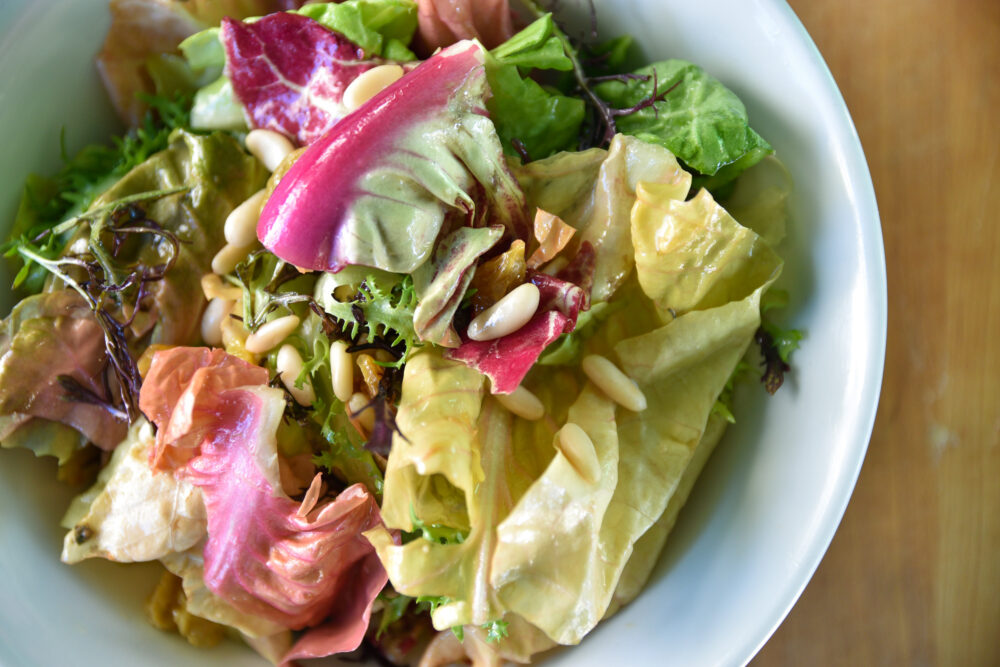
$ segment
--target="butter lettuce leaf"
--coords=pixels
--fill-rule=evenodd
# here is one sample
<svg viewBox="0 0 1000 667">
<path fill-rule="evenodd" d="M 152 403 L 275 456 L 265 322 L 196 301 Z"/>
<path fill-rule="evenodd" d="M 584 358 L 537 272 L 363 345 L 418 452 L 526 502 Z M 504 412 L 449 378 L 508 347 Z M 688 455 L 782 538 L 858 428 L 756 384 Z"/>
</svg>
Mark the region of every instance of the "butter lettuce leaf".
<svg viewBox="0 0 1000 667">
<path fill-rule="evenodd" d="M 563 252 L 572 257 L 585 244 L 591 245 L 596 253 L 591 298 L 593 302 L 607 301 L 632 273 L 634 254 L 630 232 L 630 215 L 636 199 L 635 190 L 638 182 L 659 183 L 680 199 L 686 196 L 692 177 L 680 167 L 670 150 L 621 133 L 614 137 L 608 150 L 592 149 L 584 153 L 563 153 L 514 169 L 530 204 L 556 215 L 576 229 L 577 233 Z"/>
<path fill-rule="evenodd" d="M 407 595 L 434 597 L 433 622 L 439 630 L 463 624 L 472 633 L 489 621 L 522 619 L 558 644 L 575 644 L 604 617 L 637 593 L 697 475 L 726 424 L 713 414 L 713 407 L 760 325 L 760 298 L 780 272 L 781 262 L 753 232 L 724 217 L 711 199 L 689 202 L 687 213 L 708 249 L 730 249 L 699 263 L 671 219 L 640 210 L 654 192 L 665 202 L 684 202 L 688 180 L 681 175 L 665 182 L 633 185 L 640 196 L 631 217 L 651 239 L 676 238 L 680 242 L 642 247 L 643 236 L 630 238 L 633 254 L 652 253 L 646 260 L 687 269 L 647 289 L 635 276 L 625 281 L 608 304 L 615 311 L 593 325 L 597 329 L 578 343 L 584 353 L 606 354 L 637 382 L 653 408 L 636 413 L 613 404 L 574 367 L 536 365 L 524 384 L 542 400 L 547 416 L 533 423 L 508 415 L 487 393 L 481 376 L 423 352 L 407 365 L 398 422 L 409 441 L 398 438 L 389 459 L 384 508 L 387 525 L 410 531 L 415 519 L 460 530 L 464 539 L 443 543 L 417 536 L 405 545 L 394 544 L 385 528 L 368 532 L 396 590 Z M 591 439 L 592 451 L 565 450 L 553 437 L 565 422 L 577 423 Z M 666 290 L 688 306 L 672 312 L 659 306 Z M 679 170 L 672 158 L 661 167 Z"/>
</svg>

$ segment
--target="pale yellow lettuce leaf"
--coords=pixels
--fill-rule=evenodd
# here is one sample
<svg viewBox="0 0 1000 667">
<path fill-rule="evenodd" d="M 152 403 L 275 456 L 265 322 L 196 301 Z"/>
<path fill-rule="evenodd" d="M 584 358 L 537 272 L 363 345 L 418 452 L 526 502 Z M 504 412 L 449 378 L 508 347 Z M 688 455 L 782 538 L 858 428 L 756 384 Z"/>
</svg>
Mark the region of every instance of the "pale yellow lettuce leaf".
<svg viewBox="0 0 1000 667">
<path fill-rule="evenodd" d="M 155 438 L 151 425 L 143 419 L 136 422 L 129 430 L 126 440 L 117 447 L 109 463 L 101 472 L 95 485 L 71 505 L 63 524 L 71 528 L 64 540 L 62 561 L 72 564 L 88 558 L 100 557 L 119 562 L 133 562 L 155 560 L 173 552 L 186 551 L 206 535 L 206 515 L 200 489 L 168 472 L 154 472 L 149 466 L 149 457 Z"/>
<path fill-rule="evenodd" d="M 787 203 L 792 191 L 792 178 L 784 164 L 772 154 L 766 157 L 749 169 L 742 173 L 735 183 L 734 189 L 723 202 L 730 214 L 744 226 L 754 231 L 774 248 L 785 238 L 787 218 Z"/>
<path fill-rule="evenodd" d="M 630 237 L 630 214 L 636 199 L 635 189 L 639 182 L 659 183 L 676 198 L 683 199 L 690 187 L 691 176 L 679 166 L 673 154 L 663 147 L 647 143 L 628 135 L 614 136 L 607 152 L 602 154 L 592 150 L 582 154 L 558 154 L 548 159 L 530 163 L 516 171 L 530 204 L 558 216 L 579 231 L 566 250 L 571 257 L 583 243 L 589 243 L 595 249 L 595 267 L 591 297 L 594 302 L 607 301 L 625 281 L 632 270 L 634 253 Z"/>
<path fill-rule="evenodd" d="M 703 189 L 690 201 L 680 200 L 671 187 L 653 183 L 640 183 L 631 223 L 638 279 L 644 291 L 654 303 L 663 321 L 692 310 L 711 308 L 744 298 L 766 282 L 773 280 L 782 263 L 767 243 L 751 230 L 741 225 Z"/>
<path fill-rule="evenodd" d="M 429 354 L 405 372 L 399 422 L 410 442 L 397 441 L 390 458 L 385 493 L 388 526 L 412 530 L 411 512 L 425 524 L 435 523 L 469 530 L 465 541 L 444 543 L 419 537 L 398 547 L 385 529 L 368 532 L 395 588 L 404 594 L 446 598 L 433 614 L 435 627 L 476 626 L 495 619 L 517 619 L 540 630 L 554 643 L 575 644 L 607 614 L 638 593 L 724 424 L 711 420 L 713 405 L 759 327 L 760 297 L 780 272 L 780 260 L 755 233 L 742 227 L 704 195 L 683 203 L 686 182 L 635 185 L 640 196 L 633 212 L 635 260 L 643 262 L 637 279 L 626 280 L 613 298 L 626 302 L 582 343 L 586 352 L 608 355 L 637 382 L 652 407 L 636 414 L 613 404 L 572 367 L 536 367 L 524 382 L 546 404 L 547 416 L 533 424 L 511 416 L 486 395 L 482 379 Z M 578 424 L 591 437 L 600 474 L 583 476 L 553 446 L 553 435 L 567 420 Z M 643 272 L 655 264 L 676 268 L 643 283 Z"/>
</svg>

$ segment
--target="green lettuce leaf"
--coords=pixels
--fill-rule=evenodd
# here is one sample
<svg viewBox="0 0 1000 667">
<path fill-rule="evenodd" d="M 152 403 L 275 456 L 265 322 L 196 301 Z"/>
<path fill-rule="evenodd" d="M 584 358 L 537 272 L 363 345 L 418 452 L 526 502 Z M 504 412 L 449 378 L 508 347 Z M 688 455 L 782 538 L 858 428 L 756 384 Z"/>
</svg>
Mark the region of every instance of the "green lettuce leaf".
<svg viewBox="0 0 1000 667">
<path fill-rule="evenodd" d="M 615 108 L 629 109 L 659 95 L 666 94 L 652 105 L 616 119 L 618 130 L 670 149 L 686 165 L 704 175 L 713 175 L 728 165 L 738 164 L 740 169 L 726 173 L 729 180 L 772 151 L 769 144 L 749 126 L 745 107 L 736 95 L 697 66 L 681 60 L 665 60 L 640 69 L 634 73 L 646 78 L 600 83 L 594 91 Z"/>
<path fill-rule="evenodd" d="M 560 94 L 521 74 L 534 69 L 564 71 L 572 69 L 572 63 L 566 54 L 561 41 L 556 34 L 551 15 L 546 14 L 491 52 L 487 62 L 487 75 L 492 96 L 487 102 L 487 108 L 507 153 L 511 155 L 521 154 L 514 142 L 520 142 L 520 147 L 532 159 L 544 158 L 560 150 L 570 149 L 576 144 L 585 112 L 584 100 Z"/>
</svg>

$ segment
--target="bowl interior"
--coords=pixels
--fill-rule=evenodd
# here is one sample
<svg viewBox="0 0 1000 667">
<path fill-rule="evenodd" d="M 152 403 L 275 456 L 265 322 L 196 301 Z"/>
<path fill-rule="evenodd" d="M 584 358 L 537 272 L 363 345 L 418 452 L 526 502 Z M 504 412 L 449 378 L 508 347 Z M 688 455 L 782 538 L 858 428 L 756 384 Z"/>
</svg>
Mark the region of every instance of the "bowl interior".
<svg viewBox="0 0 1000 667">
<path fill-rule="evenodd" d="M 807 332 L 786 386 L 771 399 L 754 386 L 737 393 L 736 420 L 700 478 L 646 591 L 616 617 L 593 632 L 580 647 L 552 656 L 551 665 L 613 665 L 625 653 L 637 664 L 742 664 L 750 659 L 788 612 L 822 557 L 843 514 L 864 455 L 875 414 L 883 366 L 886 314 L 885 271 L 878 215 L 868 169 L 846 107 L 822 59 L 789 7 L 780 0 L 715 0 L 707 4 L 667 0 L 605 0 L 597 4 L 602 35 L 633 34 L 650 61 L 675 56 L 696 62 L 736 91 L 746 104 L 754 127 L 771 142 L 795 178 L 782 286 L 792 292 L 791 322 Z M 0 601 L 0 663 L 12 665 L 161 665 L 262 664 L 236 644 L 207 652 L 147 626 L 140 610 L 156 568 L 93 562 L 70 568 L 59 563 L 62 533 L 57 524 L 72 493 L 54 481 L 54 465 L 23 451 L 3 451 L 0 476 L 0 574 L 9 586 Z M 0 126 L 7 130 L 8 149 L 0 153 L 0 207 L 5 225 L 15 210 L 24 176 L 30 171 L 49 172 L 58 167 L 61 127 L 69 150 L 106 138 L 116 126 L 91 62 L 107 26 L 106 0 L 6 0 L 0 7 Z M 12 300 L 6 288 L 0 292 L 5 312 Z"/>
</svg>

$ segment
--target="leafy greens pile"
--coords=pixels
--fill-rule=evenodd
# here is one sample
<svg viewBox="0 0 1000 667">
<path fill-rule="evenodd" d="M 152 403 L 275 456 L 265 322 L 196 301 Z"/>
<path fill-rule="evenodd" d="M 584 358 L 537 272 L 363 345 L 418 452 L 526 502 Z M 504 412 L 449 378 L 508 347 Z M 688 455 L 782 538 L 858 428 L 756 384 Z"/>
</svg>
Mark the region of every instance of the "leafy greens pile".
<svg viewBox="0 0 1000 667">
<path fill-rule="evenodd" d="M 67 510 L 63 560 L 160 561 L 165 572 L 148 605 L 150 620 L 200 646 L 217 642 L 229 627 L 274 664 L 367 649 L 395 661 L 468 658 L 525 662 L 553 646 L 573 644 L 639 594 L 702 467 L 734 415 L 735 384 L 758 371 L 768 392 L 778 390 L 802 333 L 781 328 L 771 316 L 789 297 L 772 288 L 784 264 L 775 249 L 784 234 L 788 176 L 732 91 L 690 62 L 667 60 L 636 69 L 629 38 L 585 46 L 570 39 L 550 14 L 527 2 L 525 27 L 517 33 L 506 1 L 471 3 L 503 19 L 486 26 L 459 21 L 463 4 L 432 0 L 348 0 L 340 3 L 246 2 L 219 13 L 209 2 L 112 2 L 113 25 L 100 60 L 114 102 L 134 127 L 111 146 L 87 146 L 51 178 L 29 177 L 4 254 L 16 263 L 15 286 L 27 294 L 0 326 L 0 445 L 58 457 L 62 479 L 94 483 Z M 520 326 L 487 340 L 470 338 L 470 324 L 523 285 L 539 300 Z M 613 360 L 653 408 L 634 411 L 616 403 L 581 368 L 588 354 Z M 272 173 L 243 147 L 249 130 L 280 133 L 297 146 Z M 226 245 L 228 216 L 263 191 L 255 246 Z M 400 75 L 356 109 L 346 90 L 367 73 L 387 66 Z M 542 408 L 540 419 L 514 408 L 510 394 L 527 390 Z M 566 423 L 578 426 L 587 447 L 569 447 L 557 435 Z M 142 49 L 118 40 L 126 30 L 147 35 Z M 231 250 L 242 254 L 234 270 L 216 260 Z M 266 346 L 258 342 L 280 328 L 284 334 Z"/>
</svg>

